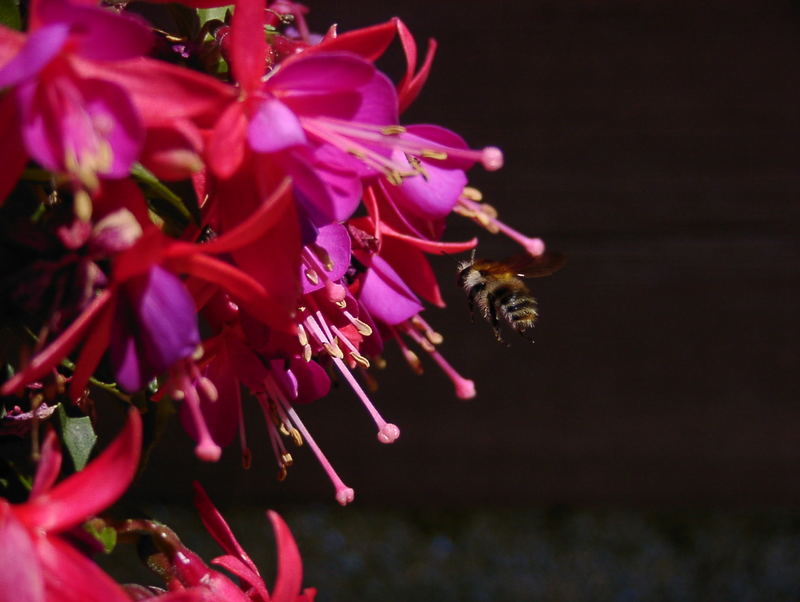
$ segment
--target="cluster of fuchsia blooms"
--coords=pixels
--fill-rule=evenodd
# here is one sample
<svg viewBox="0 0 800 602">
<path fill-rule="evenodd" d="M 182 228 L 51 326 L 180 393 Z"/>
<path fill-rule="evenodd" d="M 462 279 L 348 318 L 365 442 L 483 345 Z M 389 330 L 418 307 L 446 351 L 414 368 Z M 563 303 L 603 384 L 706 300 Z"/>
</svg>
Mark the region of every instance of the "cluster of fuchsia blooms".
<svg viewBox="0 0 800 602">
<path fill-rule="evenodd" d="M 139 459 L 142 427 L 137 411 L 132 410 L 126 430 L 95 460 L 54 487 L 62 456 L 49 426 L 57 412 L 95 416 L 94 391 L 104 390 L 145 412 L 173 402 L 201 460 L 213 461 L 238 437 L 245 466 L 250 462 L 241 403 L 258 403 L 282 479 L 293 460 L 287 444 L 308 444 L 330 478 L 339 504 L 354 498 L 302 422 L 297 408 L 327 395 L 332 377 L 346 382 L 374 420 L 379 442 L 392 443 L 400 428 L 383 418 L 369 398 L 371 364 L 380 364 L 383 345 L 396 344 L 414 371 L 421 372 L 420 349 L 453 381 L 458 398 L 474 397 L 475 389 L 436 349 L 443 337 L 422 318 L 423 303 L 444 304 L 426 255 L 458 253 L 474 248 L 476 241 L 442 242 L 446 217 L 457 212 L 493 232 L 504 232 L 534 255 L 543 252 L 542 242 L 510 229 L 467 183 L 465 171 L 477 162 L 490 171 L 502 167 L 502 153 L 496 148 L 471 149 L 457 134 L 435 125 L 400 125 L 399 115 L 418 95 L 428 77 L 436 47 L 432 40 L 420 62 L 412 35 L 399 18 L 355 31 L 311 33 L 303 5 L 285 0 L 241 0 L 224 9 L 214 0 L 186 0 L 180 4 L 84 0 L 34 0 L 22 3 L 21 28 L 0 27 L 0 252 L 4 340 L 1 355 L 8 376 L 1 388 L 4 404 L 0 435 L 26 437 L 39 460 L 27 501 L 16 505 L 0 499 L 0 592 L 17 591 L 19 600 L 110 600 L 156 596 L 156 590 L 130 586 L 126 593 L 86 558 L 95 534 L 111 528 L 119 538 L 149 537 L 156 542 L 152 559 L 169 588 L 163 599 L 311 600 L 311 590 L 302 591 L 297 548 L 281 519 L 271 512 L 280 554 L 278 578 L 272 593 L 199 486 L 196 500 L 205 524 L 227 553 L 214 562 L 240 578 L 239 586 L 186 549 L 169 529 L 151 521 L 86 521 L 118 498 L 130 483 Z M 374 65 L 393 42 L 399 42 L 407 67 L 396 84 Z M 81 572 L 85 589 L 75 588 L 74 577 Z"/>
</svg>

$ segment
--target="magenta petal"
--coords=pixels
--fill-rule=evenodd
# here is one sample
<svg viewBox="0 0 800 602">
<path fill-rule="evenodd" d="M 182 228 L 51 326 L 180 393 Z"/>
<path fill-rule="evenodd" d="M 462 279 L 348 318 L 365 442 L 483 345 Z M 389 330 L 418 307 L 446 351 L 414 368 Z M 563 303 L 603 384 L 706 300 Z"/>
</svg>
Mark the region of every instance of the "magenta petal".
<svg viewBox="0 0 800 602">
<path fill-rule="evenodd" d="M 137 16 L 129 13 L 118 13 L 92 6 L 81 6 L 62 0 L 39 0 L 38 11 L 40 18 L 48 24 L 68 25 L 71 29 L 71 41 L 76 46 L 75 52 L 84 58 L 98 60 L 120 60 L 140 56 L 148 52 L 153 44 L 153 35 L 144 21 Z"/>
<path fill-rule="evenodd" d="M 371 63 L 354 55 L 343 53 L 321 53 L 308 56 L 301 55 L 296 59 L 288 61 L 265 84 L 266 89 L 277 94 L 285 90 L 293 96 L 308 94 L 324 94 L 339 91 L 345 91 L 360 87 L 371 80 L 376 70 Z"/>
<path fill-rule="evenodd" d="M 180 360 L 192 355 L 200 341 L 194 302 L 180 279 L 159 266 L 155 266 L 144 274 L 132 277 L 121 286 L 119 305 L 114 323 L 110 348 L 110 357 L 120 385 L 128 391 L 135 391 Z"/>
<path fill-rule="evenodd" d="M 313 361 L 305 362 L 302 358 L 293 357 L 289 367 L 295 376 L 298 384 L 296 397 L 292 403 L 309 403 L 317 400 L 327 395 L 330 389 L 331 383 L 327 373 L 320 365 Z"/>
<path fill-rule="evenodd" d="M 23 525 L 14 514 L 11 506 L 4 500 L 0 498 L 0 596 L 5 600 L 12 600 L 22 602 L 44 602 L 44 583 L 41 567 L 35 551 L 31 537 Z"/>
<path fill-rule="evenodd" d="M 399 123 L 398 108 L 398 101 L 395 88 L 387 76 L 380 72 L 376 71 L 370 81 L 359 89 L 363 100 L 356 113 L 352 117 L 352 121 L 377 124 L 395 124 Z"/>
<path fill-rule="evenodd" d="M 325 249 L 333 265 L 332 271 L 328 273 L 329 278 L 333 280 L 337 280 L 342 277 L 347 270 L 349 266 L 351 250 L 351 240 L 346 228 L 341 224 L 332 224 L 327 226 L 320 228 L 315 243 Z"/>
<path fill-rule="evenodd" d="M 359 301 L 373 318 L 391 325 L 397 324 L 410 318 L 421 311 L 423 307 L 415 295 L 401 279 L 395 270 L 384 260 L 377 255 L 368 260 L 369 268 L 363 280 L 359 296 Z"/>
<path fill-rule="evenodd" d="M 446 169 L 439 166 L 436 162 L 422 160 L 425 176 L 418 175 L 406 178 L 398 188 L 384 187 L 385 191 L 393 196 L 395 202 L 399 207 L 425 219 L 436 219 L 443 218 L 451 212 L 467 183 L 467 177 L 461 169 Z M 401 152 L 397 151 L 393 158 L 398 161 L 405 161 Z"/>
<path fill-rule="evenodd" d="M 57 24 L 42 28 L 29 34 L 24 45 L 20 50 L 0 71 L 0 88 L 11 87 L 35 76 L 61 49 L 69 36 L 69 27 L 63 24 Z"/>
<path fill-rule="evenodd" d="M 256 113 L 251 117 L 248 129 L 248 138 L 251 148 L 258 152 L 276 152 L 293 146 L 306 144 L 307 140 L 301 124 L 297 117 L 285 104 L 275 99 L 266 99 L 260 104 Z"/>
<path fill-rule="evenodd" d="M 108 177 L 124 177 L 137 157 L 143 143 L 144 131 L 137 113 L 125 91 L 115 84 L 97 79 L 86 80 L 70 77 L 56 77 L 45 81 L 23 85 L 18 90 L 23 119 L 23 138 L 30 155 L 48 169 L 65 170 L 65 157 L 68 151 L 76 158 L 78 164 Z"/>
</svg>

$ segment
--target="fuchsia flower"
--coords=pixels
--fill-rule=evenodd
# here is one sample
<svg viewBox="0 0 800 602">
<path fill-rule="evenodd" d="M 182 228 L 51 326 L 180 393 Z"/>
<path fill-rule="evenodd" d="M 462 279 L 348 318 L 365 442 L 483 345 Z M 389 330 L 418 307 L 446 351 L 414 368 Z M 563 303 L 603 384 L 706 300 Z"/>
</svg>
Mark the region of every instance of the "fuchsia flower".
<svg viewBox="0 0 800 602">
<path fill-rule="evenodd" d="M 213 559 L 212 563 L 226 569 L 241 579 L 242 587 L 248 599 L 259 602 L 313 602 L 316 591 L 312 588 L 302 590 L 302 562 L 297 545 L 288 527 L 281 517 L 275 511 L 268 511 L 267 515 L 275 533 L 278 563 L 276 580 L 272 593 L 268 592 L 264 581 L 257 567 L 239 543 L 225 520 L 202 488 L 196 481 L 194 485 L 195 493 L 194 503 L 200 513 L 203 524 L 226 554 Z"/>
<path fill-rule="evenodd" d="M 50 432 L 45 442 L 30 499 L 23 504 L 13 505 L 0 498 L 0 589 L 3 599 L 35 602 L 48 600 L 71 601 L 123 602 L 129 599 L 122 589 L 90 560 L 73 547 L 64 537 L 67 532 L 114 502 L 129 485 L 138 464 L 142 433 L 138 412 L 130 410 L 126 427 L 103 452 L 83 470 L 54 485 L 61 466 L 61 456 L 54 431 Z"/>
<path fill-rule="evenodd" d="M 111 357 L 121 383 L 130 390 L 139 389 L 149 380 L 193 353 L 199 342 L 196 324 L 196 309 L 183 284 L 172 272 L 189 273 L 220 286 L 231 293 L 238 301 L 266 320 L 275 315 L 274 303 L 264 288 L 248 275 L 202 251 L 224 252 L 248 241 L 247 237 L 261 234 L 257 227 L 244 236 L 239 229 L 202 247 L 168 238 L 151 226 L 130 246 L 113 257 L 113 269 L 107 288 L 95 296 L 80 316 L 22 370 L 3 384 L 2 393 L 8 394 L 48 373 L 91 331 L 92 335 L 83 346 L 70 387 L 72 398 L 79 395 L 106 349 L 111 346 Z M 124 187 L 116 192 L 133 196 L 125 205 L 132 206 L 143 204 L 137 189 Z M 285 185 L 276 192 L 276 200 L 286 193 Z M 179 369 L 178 382 L 185 383 L 187 377 Z M 264 208 L 272 207 L 269 201 Z"/>
</svg>

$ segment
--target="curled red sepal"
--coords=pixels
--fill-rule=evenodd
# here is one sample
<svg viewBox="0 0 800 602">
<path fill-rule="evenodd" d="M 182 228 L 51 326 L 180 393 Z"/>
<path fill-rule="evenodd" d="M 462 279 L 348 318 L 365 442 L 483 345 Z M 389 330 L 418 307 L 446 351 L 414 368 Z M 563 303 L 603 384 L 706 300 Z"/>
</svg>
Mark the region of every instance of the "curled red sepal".
<svg viewBox="0 0 800 602">
<path fill-rule="evenodd" d="M 302 54 L 307 55 L 311 53 L 337 51 L 347 51 L 358 55 L 371 62 L 377 60 L 385 51 L 393 39 L 398 28 L 399 19 L 395 17 L 383 23 L 347 32 L 340 35 L 328 35 L 318 44 L 305 49 Z"/>
<path fill-rule="evenodd" d="M 302 585 L 302 562 L 298 547 L 285 521 L 275 512 L 269 510 L 267 515 L 271 522 L 275 533 L 278 561 L 277 576 L 271 600 L 275 602 L 295 602 Z"/>
<path fill-rule="evenodd" d="M 112 296 L 111 290 L 107 289 L 97 296 L 68 328 L 63 331 L 55 340 L 33 358 L 26 368 L 13 376 L 0 387 L 0 394 L 9 395 L 18 392 L 24 384 L 38 380 L 58 365 L 61 360 L 69 354 L 83 336 L 86 330 L 96 317 L 111 300 Z"/>
<path fill-rule="evenodd" d="M 432 38 L 428 40 L 428 46 L 422 66 L 415 75 L 414 71 L 417 61 L 417 49 L 416 44 L 411 33 L 402 21 L 397 19 L 397 31 L 406 57 L 407 69 L 405 75 L 397 87 L 399 107 L 401 113 L 415 100 L 428 78 L 437 46 L 436 40 Z"/>
</svg>

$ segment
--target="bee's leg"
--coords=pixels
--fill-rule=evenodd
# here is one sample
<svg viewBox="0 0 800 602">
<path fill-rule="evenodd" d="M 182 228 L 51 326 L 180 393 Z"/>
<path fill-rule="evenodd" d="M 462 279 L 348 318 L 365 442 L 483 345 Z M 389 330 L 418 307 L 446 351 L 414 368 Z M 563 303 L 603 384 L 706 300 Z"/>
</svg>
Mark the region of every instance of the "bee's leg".
<svg viewBox="0 0 800 602">
<path fill-rule="evenodd" d="M 472 323 L 475 324 L 475 306 L 477 298 L 481 292 L 485 289 L 485 283 L 480 283 L 473 286 L 470 290 L 468 296 L 468 306 L 470 311 Z"/>
<path fill-rule="evenodd" d="M 487 297 L 488 317 L 497 341 L 509 346 L 509 344 L 502 338 L 497 313 L 497 299 L 491 292 Z"/>
</svg>

